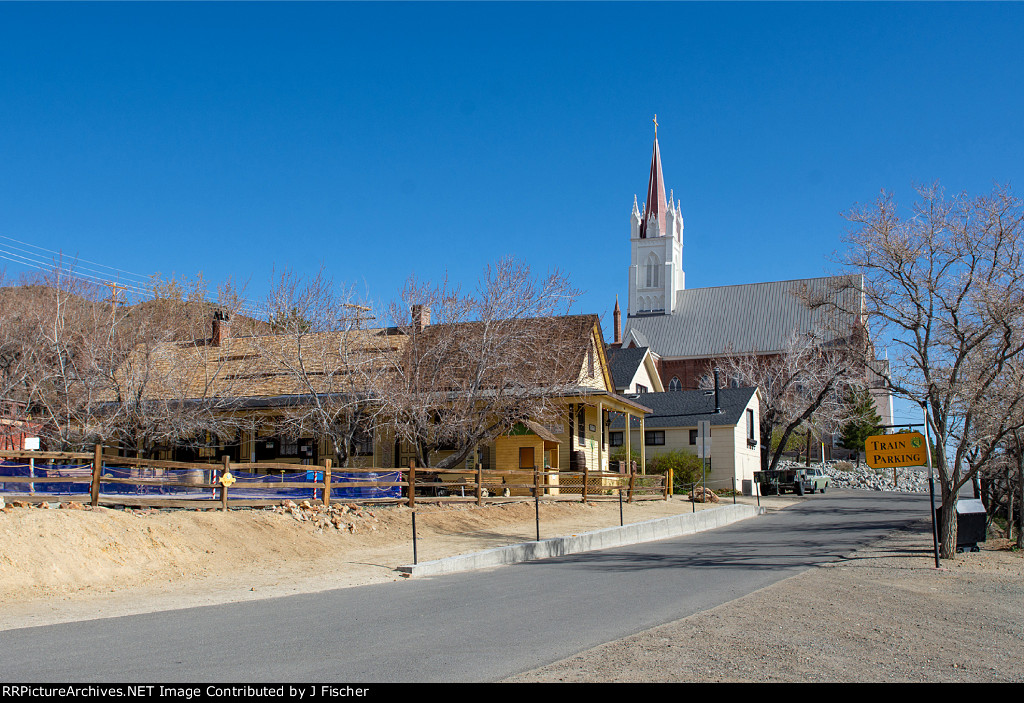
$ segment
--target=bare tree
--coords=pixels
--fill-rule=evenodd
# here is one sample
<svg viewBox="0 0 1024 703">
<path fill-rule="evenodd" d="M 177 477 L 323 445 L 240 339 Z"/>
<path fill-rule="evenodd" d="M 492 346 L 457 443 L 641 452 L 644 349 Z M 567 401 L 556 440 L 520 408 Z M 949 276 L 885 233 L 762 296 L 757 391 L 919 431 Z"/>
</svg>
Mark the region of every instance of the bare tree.
<svg viewBox="0 0 1024 703">
<path fill-rule="evenodd" d="M 386 330 L 366 328 L 373 318 L 370 307 L 357 300 L 352 291 L 340 288 L 322 270 L 307 281 L 288 271 L 281 274 L 271 289 L 266 306 L 272 334 L 255 337 L 253 341 L 265 373 L 278 373 L 281 377 L 280 392 L 292 396 L 292 401 L 281 407 L 277 421 L 283 436 L 295 437 L 310 434 L 329 440 L 337 466 L 348 466 L 359 446 L 373 441 L 373 431 L 382 406 L 377 396 L 386 385 L 387 356 L 397 337 Z"/>
<path fill-rule="evenodd" d="M 392 354 L 388 388 L 381 395 L 385 410 L 383 417 L 398 437 L 414 447 L 421 465 L 431 466 L 431 453 L 443 448 L 452 452 L 435 464 L 440 468 L 454 467 L 464 461 L 478 445 L 526 420 L 551 421 L 564 410 L 557 400 L 579 388 L 596 316 L 565 316 L 578 294 L 565 275 L 556 272 L 536 278 L 527 266 L 510 258 L 487 268 L 475 291 L 466 294 L 446 281 L 434 287 L 411 279 L 388 315 L 405 336 L 405 343 Z"/>
<path fill-rule="evenodd" d="M 88 406 L 89 420 L 102 441 L 119 443 L 127 451 L 149 454 L 158 449 L 191 444 L 206 444 L 207 436 L 218 437 L 227 444 L 238 435 L 240 420 L 232 412 L 236 398 L 233 389 L 239 385 L 238 362 L 232 365 L 235 375 L 227 374 L 229 358 L 222 354 L 219 340 L 213 339 L 212 321 L 216 315 L 224 322 L 235 316 L 241 305 L 240 292 L 229 284 L 219 287 L 215 303 L 208 300 L 212 296 L 202 274 L 192 280 L 153 278 L 151 298 L 131 306 L 105 305 L 95 328 L 106 336 L 94 345 L 88 377 L 98 379 L 102 393 Z"/>
<path fill-rule="evenodd" d="M 719 365 L 727 377 L 736 378 L 743 385 L 759 387 L 761 394 L 760 410 L 761 456 L 761 470 L 775 470 L 791 438 L 800 429 L 818 428 L 818 432 L 835 433 L 846 418 L 849 408 L 847 391 L 863 382 L 863 350 L 851 342 L 826 341 L 821 329 L 801 334 L 794 332 L 788 337 L 782 350 L 776 353 L 760 355 L 754 354 L 732 355 L 720 360 Z M 777 446 L 772 448 L 775 432 L 781 432 Z"/>
<path fill-rule="evenodd" d="M 954 555 L 957 535 L 956 501 L 960 488 L 973 478 L 991 454 L 992 442 L 978 443 L 974 429 L 988 411 L 986 401 L 1003 378 L 1005 367 L 1024 352 L 1024 261 L 1024 209 L 1007 187 L 996 187 L 990 195 L 947 197 L 938 186 L 918 189 L 920 197 L 909 217 L 902 217 L 892 196 L 884 193 L 873 205 L 855 207 L 845 216 L 853 224 L 845 239 L 848 248 L 842 261 L 852 269 L 864 273 L 863 293 L 868 316 L 877 332 L 891 339 L 895 352 L 885 378 L 894 393 L 927 408 L 927 423 L 937 446 L 936 467 L 942 494 L 941 556 L 948 558 Z M 1004 433 L 1005 428 L 995 427 L 986 432 L 991 438 Z M 976 452 L 973 466 L 967 461 Z"/>
<path fill-rule="evenodd" d="M 207 302 L 208 291 L 201 277 L 193 281 L 153 279 L 151 297 L 132 305 L 126 300 L 115 300 L 102 286 L 86 282 L 75 275 L 73 263 L 57 260 L 51 271 L 26 281 L 26 285 L 5 289 L 5 297 L 18 305 L 3 305 L 4 330 L 16 330 L 20 367 L 5 364 L 6 386 L 19 375 L 17 387 L 4 391 L 26 402 L 42 423 L 41 434 L 47 446 L 56 449 L 77 449 L 95 442 L 116 443 L 131 451 L 150 452 L 158 446 L 193 440 L 210 432 L 222 433 L 231 419 L 213 393 L 217 378 L 217 364 L 209 363 L 208 339 L 199 331 L 208 326 L 214 306 Z M 238 306 L 238 294 L 229 284 L 221 288 L 219 306 L 230 310 Z"/>
</svg>

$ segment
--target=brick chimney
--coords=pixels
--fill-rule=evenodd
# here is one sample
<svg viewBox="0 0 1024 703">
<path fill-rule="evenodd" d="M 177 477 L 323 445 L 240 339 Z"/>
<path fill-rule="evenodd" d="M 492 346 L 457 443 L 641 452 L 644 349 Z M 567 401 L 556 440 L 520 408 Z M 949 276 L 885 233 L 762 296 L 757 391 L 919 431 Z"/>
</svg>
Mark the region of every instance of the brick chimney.
<svg viewBox="0 0 1024 703">
<path fill-rule="evenodd" d="M 212 324 L 212 331 L 210 345 L 216 347 L 220 347 L 225 339 L 229 337 L 230 329 L 229 314 L 218 309 L 214 314 Z"/>
<path fill-rule="evenodd" d="M 417 332 L 430 325 L 431 315 L 430 307 L 425 305 L 412 305 L 412 326 Z"/>
<path fill-rule="evenodd" d="M 617 297 L 616 295 L 615 307 L 613 313 L 614 337 L 614 344 L 621 346 L 622 342 L 621 312 Z"/>
</svg>

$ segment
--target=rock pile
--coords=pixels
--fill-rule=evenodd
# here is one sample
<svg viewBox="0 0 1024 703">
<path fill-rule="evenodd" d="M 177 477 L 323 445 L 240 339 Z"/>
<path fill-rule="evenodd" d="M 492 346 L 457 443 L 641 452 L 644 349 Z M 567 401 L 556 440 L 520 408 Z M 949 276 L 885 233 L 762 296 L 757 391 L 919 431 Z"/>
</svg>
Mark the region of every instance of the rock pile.
<svg viewBox="0 0 1024 703">
<path fill-rule="evenodd" d="M 50 503 L 45 501 L 34 504 L 28 501 L 20 500 L 13 500 L 6 502 L 0 497 L 0 511 L 5 512 L 9 512 L 15 508 L 26 508 L 51 509 L 54 507 Z M 58 503 L 56 507 L 60 509 L 89 510 L 91 507 L 73 501 L 64 502 Z"/>
<path fill-rule="evenodd" d="M 705 502 L 718 503 L 720 499 L 711 489 L 699 486 L 695 486 L 690 493 L 690 500 L 693 502 Z"/>
<path fill-rule="evenodd" d="M 357 529 L 357 523 L 361 523 L 371 531 L 376 531 L 378 519 L 373 511 L 353 503 L 339 504 L 333 504 L 327 507 L 321 504 L 313 504 L 305 500 L 298 504 L 290 500 L 285 500 L 280 506 L 273 507 L 273 512 L 290 515 L 296 520 L 302 522 L 311 522 L 318 531 L 333 528 L 339 530 L 346 530 L 350 533 L 355 533 Z"/>
<path fill-rule="evenodd" d="M 847 488 L 897 492 L 925 492 L 929 491 L 927 470 L 919 467 L 912 467 L 893 469 L 873 469 L 863 464 L 858 467 L 854 463 L 843 461 L 829 461 L 824 464 L 824 471 L 830 478 L 830 488 Z M 805 465 L 792 462 L 780 462 L 780 468 L 806 468 Z"/>
</svg>

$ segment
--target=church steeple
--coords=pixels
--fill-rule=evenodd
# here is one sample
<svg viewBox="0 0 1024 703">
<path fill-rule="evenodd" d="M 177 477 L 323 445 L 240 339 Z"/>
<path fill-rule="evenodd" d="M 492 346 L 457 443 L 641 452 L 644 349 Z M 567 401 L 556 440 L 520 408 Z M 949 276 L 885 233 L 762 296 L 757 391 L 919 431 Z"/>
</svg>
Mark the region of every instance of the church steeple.
<svg viewBox="0 0 1024 703">
<path fill-rule="evenodd" d="M 635 196 L 631 217 L 631 258 L 628 315 L 647 314 L 671 314 L 675 312 L 677 293 L 685 288 L 682 268 L 683 222 L 680 205 L 674 202 L 674 193 L 667 199 L 657 131 L 658 123 L 655 115 L 655 132 L 646 203 L 643 210 L 639 210 Z"/>
<path fill-rule="evenodd" d="M 666 214 L 669 210 L 662 168 L 659 143 L 657 137 L 657 123 L 655 114 L 655 135 L 649 180 L 647 199 L 640 226 L 640 238 L 647 238 L 649 230 L 652 236 L 659 236 L 666 232 L 665 224 Z M 658 224 L 653 227 L 648 227 L 652 220 L 656 220 Z M 656 229 L 659 234 L 654 234 Z"/>
</svg>

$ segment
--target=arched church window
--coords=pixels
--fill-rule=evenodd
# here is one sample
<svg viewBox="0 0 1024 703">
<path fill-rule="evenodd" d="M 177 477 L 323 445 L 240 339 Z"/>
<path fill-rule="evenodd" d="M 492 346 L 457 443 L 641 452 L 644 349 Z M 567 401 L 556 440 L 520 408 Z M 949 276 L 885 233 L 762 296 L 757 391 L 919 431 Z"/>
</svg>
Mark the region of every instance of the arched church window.
<svg viewBox="0 0 1024 703">
<path fill-rule="evenodd" d="M 669 383 L 668 391 L 681 391 L 681 383 L 677 377 L 673 376 Z"/>
<path fill-rule="evenodd" d="M 651 288 L 656 288 L 661 286 L 661 268 L 660 261 L 656 254 L 652 252 L 647 258 L 646 267 L 646 287 Z"/>
</svg>

